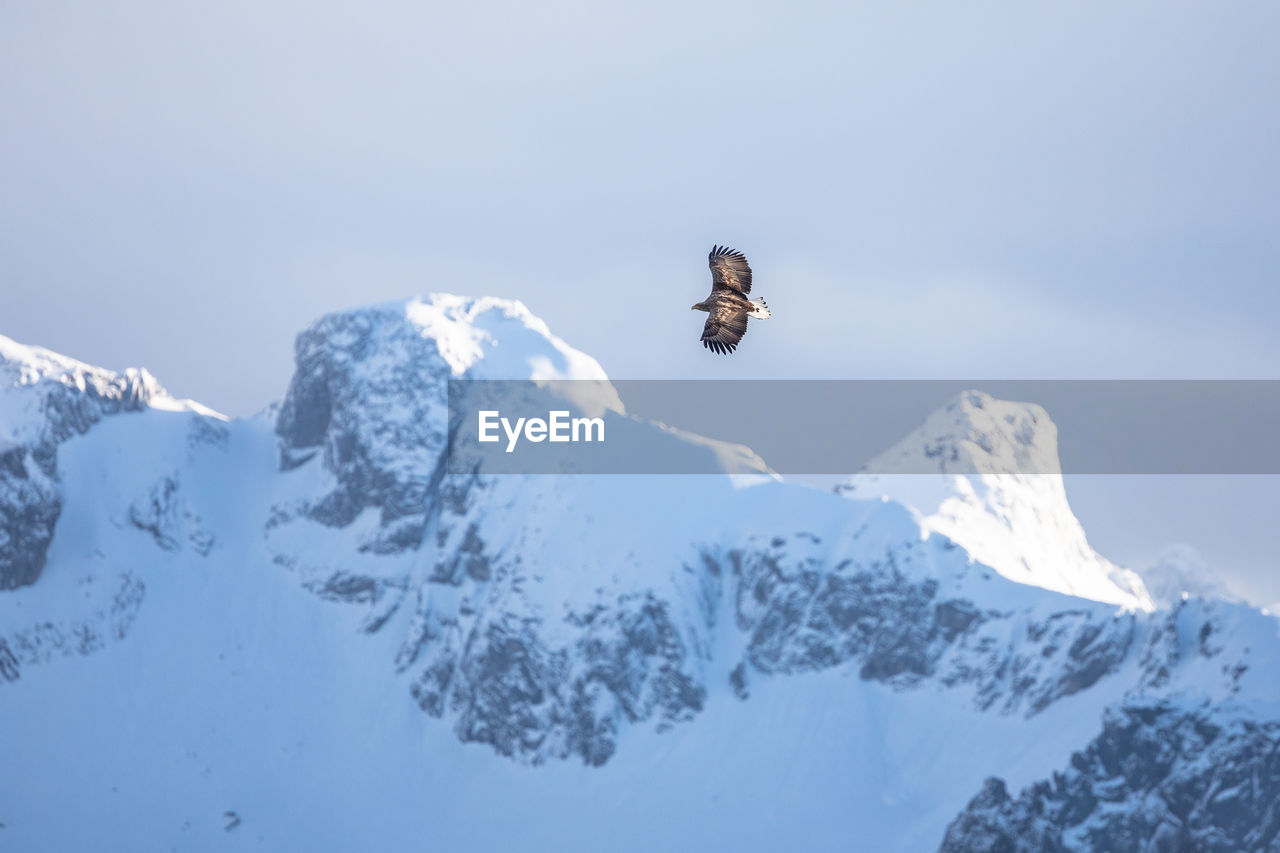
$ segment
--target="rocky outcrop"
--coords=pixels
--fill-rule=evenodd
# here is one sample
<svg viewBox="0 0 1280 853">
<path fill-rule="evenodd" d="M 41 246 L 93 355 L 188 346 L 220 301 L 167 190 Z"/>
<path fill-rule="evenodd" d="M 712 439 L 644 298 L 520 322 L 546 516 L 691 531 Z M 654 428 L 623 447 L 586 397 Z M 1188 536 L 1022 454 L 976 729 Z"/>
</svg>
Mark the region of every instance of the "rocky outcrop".
<svg viewBox="0 0 1280 853">
<path fill-rule="evenodd" d="M 156 397 L 166 394 L 154 377 L 143 370 L 130 370 L 119 374 L 86 365 L 37 348 L 23 346 L 0 337 L 0 395 L 14 414 L 0 425 L 0 589 L 11 589 L 36 582 L 42 571 L 61 509 L 57 468 L 57 447 L 65 440 L 84 433 L 106 416 L 143 409 Z"/>
<path fill-rule="evenodd" d="M 296 370 L 278 417 L 276 431 L 280 438 L 282 470 L 294 469 L 317 455 L 336 480 L 332 490 L 307 502 L 305 515 L 329 527 L 344 527 L 368 507 L 379 509 L 385 534 L 371 537 L 363 546 L 380 554 L 415 548 L 420 544 L 429 508 L 428 495 L 446 440 L 447 377 L 450 369 L 431 343 L 389 308 L 329 315 L 299 335 L 295 347 Z"/>
<path fill-rule="evenodd" d="M 912 579 L 902 574 L 901 565 L 925 559 L 923 542 L 905 542 L 870 558 L 844 557 L 833 564 L 819 556 L 794 557 L 787 552 L 787 538 L 777 537 L 758 551 L 730 551 L 729 562 L 738 580 L 735 606 L 738 627 L 749 633 L 746 658 L 756 670 L 772 673 L 823 669 L 857 658 L 863 678 L 903 682 L 932 674 L 944 648 L 983 617 L 969 601 L 939 600 L 937 581 Z"/>
<path fill-rule="evenodd" d="M 127 518 L 130 525 L 150 535 L 157 546 L 166 551 L 175 551 L 186 545 L 202 556 L 207 556 L 214 546 L 216 539 L 215 534 L 207 528 L 200 516 L 192 510 L 184 498 L 179 480 L 174 474 L 162 478 L 151 487 L 146 495 L 129 506 Z"/>
<path fill-rule="evenodd" d="M 1138 627 L 1133 614 L 1116 614 L 1107 607 L 1083 607 L 1029 620 L 1022 614 L 982 608 L 969 599 L 943 593 L 938 580 L 918 575 L 932 561 L 964 559 L 945 542 L 905 541 L 868 556 L 852 549 L 823 553 L 810 548 L 802 558 L 788 552 L 788 538 L 777 537 L 757 550 L 731 550 L 727 556 L 730 570 L 737 579 L 735 608 L 738 627 L 748 633 L 745 662 L 764 674 L 818 670 L 855 661 L 862 677 L 906 689 L 932 678 L 946 688 L 970 687 L 979 708 L 1036 714 L 1054 701 L 1087 688 L 1126 662 Z"/>
<path fill-rule="evenodd" d="M 0 454 L 0 589 L 9 589 L 33 583 L 44 568 L 46 555 L 61 508 L 61 499 L 54 480 L 31 457 L 27 447 L 12 447 Z"/>
<path fill-rule="evenodd" d="M 431 716 L 453 715 L 455 731 L 462 740 L 489 744 L 501 754 L 536 763 L 551 758 L 577 756 L 590 765 L 601 765 L 613 754 L 621 727 L 654 719 L 660 728 L 692 718 L 703 706 L 706 695 L 699 657 L 693 654 L 682 627 L 673 619 L 668 606 L 650 595 L 621 599 L 614 606 L 571 615 L 567 621 L 577 629 L 575 639 L 561 646 L 550 643 L 537 621 L 508 618 L 482 621 L 466 630 L 459 620 L 444 619 L 425 636 L 419 674 L 411 686 L 414 699 Z"/>
<path fill-rule="evenodd" d="M 948 828 L 940 850 L 948 853 L 977 850 L 1022 853 L 1046 851 L 1210 851 L 1280 851 L 1280 722 L 1256 722 L 1244 717 L 1203 709 L 1186 710 L 1167 703 L 1121 705 L 1107 713 L 1101 733 L 1083 750 L 1072 755 L 1068 768 L 1012 797 L 1001 779 L 991 778 Z"/>
<path fill-rule="evenodd" d="M 308 497 L 300 508 L 285 509 L 330 527 L 348 527 L 365 509 L 377 509 L 380 525 L 361 542 L 361 550 L 382 555 L 419 548 L 445 468 L 444 452 L 448 442 L 448 381 L 454 377 L 523 379 L 532 378 L 606 379 L 595 360 L 565 345 L 519 302 L 491 298 L 471 299 L 437 294 L 427 298 L 326 315 L 298 336 L 295 346 L 296 370 L 276 422 L 283 471 L 290 471 L 317 458 L 335 481 L 328 493 Z M 525 347 L 510 353 L 497 349 L 501 343 Z"/>
<path fill-rule="evenodd" d="M 23 627 L 9 625 L 0 630 L 0 679 L 13 682 L 19 678 L 23 667 L 47 663 L 56 658 L 91 654 L 100 650 L 109 642 L 123 639 L 127 635 L 145 595 L 146 588 L 142 581 L 131 573 L 126 572 L 112 579 L 94 580 L 92 589 L 84 590 L 85 597 L 94 604 L 85 615 L 56 621 L 42 621 Z"/>
</svg>

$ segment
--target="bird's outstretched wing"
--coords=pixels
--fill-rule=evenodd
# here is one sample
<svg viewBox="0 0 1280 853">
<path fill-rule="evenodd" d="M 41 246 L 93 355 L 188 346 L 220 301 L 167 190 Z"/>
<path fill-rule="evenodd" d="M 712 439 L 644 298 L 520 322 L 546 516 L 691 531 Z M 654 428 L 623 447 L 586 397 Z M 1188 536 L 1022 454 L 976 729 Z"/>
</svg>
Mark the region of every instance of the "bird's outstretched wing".
<svg viewBox="0 0 1280 853">
<path fill-rule="evenodd" d="M 727 354 L 733 352 L 747 330 L 748 314 L 746 309 L 727 302 L 722 302 L 712 306 L 705 324 L 701 339 L 704 346 L 719 354 Z"/>
<path fill-rule="evenodd" d="M 717 245 L 711 251 L 708 258 L 713 280 L 713 291 L 721 289 L 732 289 L 744 294 L 750 293 L 752 284 L 752 273 L 745 257 L 741 252 Z"/>
</svg>

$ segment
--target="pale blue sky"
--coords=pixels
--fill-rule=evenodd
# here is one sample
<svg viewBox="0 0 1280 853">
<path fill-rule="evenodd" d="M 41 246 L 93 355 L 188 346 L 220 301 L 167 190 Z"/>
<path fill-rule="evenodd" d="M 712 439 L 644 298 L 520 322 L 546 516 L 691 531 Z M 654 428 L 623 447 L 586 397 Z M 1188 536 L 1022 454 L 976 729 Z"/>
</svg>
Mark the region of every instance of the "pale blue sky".
<svg viewBox="0 0 1280 853">
<path fill-rule="evenodd" d="M 232 414 L 248 414 L 282 395 L 291 370 L 292 335 L 321 312 L 433 290 L 517 296 L 616 377 L 1277 377 L 1280 148 L 1280 6 L 1269 2 L 775 4 L 543 2 L 539 4 L 99 3 L 51 2 L 0 4 L 0 333 L 111 367 L 146 365 L 174 391 Z M 700 319 L 687 308 L 707 291 L 706 251 L 716 241 L 745 250 L 776 317 L 726 360 L 698 347 Z"/>
</svg>

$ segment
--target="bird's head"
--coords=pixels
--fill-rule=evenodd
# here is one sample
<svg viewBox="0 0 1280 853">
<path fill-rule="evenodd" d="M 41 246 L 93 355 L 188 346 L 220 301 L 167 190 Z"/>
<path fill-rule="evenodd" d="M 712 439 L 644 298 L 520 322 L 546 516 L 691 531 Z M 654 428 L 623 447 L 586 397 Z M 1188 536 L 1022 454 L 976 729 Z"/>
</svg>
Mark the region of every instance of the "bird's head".
<svg viewBox="0 0 1280 853">
<path fill-rule="evenodd" d="M 701 303 L 696 303 L 691 306 L 691 310 L 705 310 L 705 306 Z"/>
</svg>

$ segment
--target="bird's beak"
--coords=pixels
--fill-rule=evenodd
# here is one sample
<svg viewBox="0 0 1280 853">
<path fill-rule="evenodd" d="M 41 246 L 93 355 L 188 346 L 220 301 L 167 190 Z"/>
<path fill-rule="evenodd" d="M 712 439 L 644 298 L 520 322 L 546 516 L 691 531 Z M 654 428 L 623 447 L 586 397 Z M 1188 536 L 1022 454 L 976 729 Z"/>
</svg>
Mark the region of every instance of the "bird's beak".
<svg viewBox="0 0 1280 853">
<path fill-rule="evenodd" d="M 697 306 L 696 304 L 692 306 L 691 305 L 691 310 L 697 310 Z"/>
</svg>

